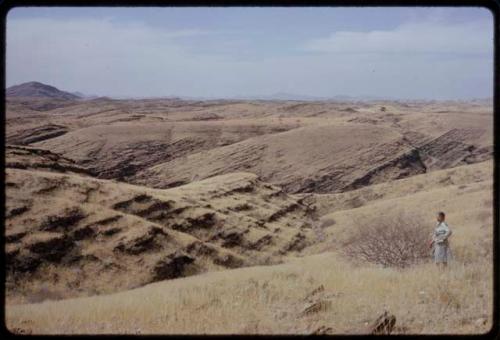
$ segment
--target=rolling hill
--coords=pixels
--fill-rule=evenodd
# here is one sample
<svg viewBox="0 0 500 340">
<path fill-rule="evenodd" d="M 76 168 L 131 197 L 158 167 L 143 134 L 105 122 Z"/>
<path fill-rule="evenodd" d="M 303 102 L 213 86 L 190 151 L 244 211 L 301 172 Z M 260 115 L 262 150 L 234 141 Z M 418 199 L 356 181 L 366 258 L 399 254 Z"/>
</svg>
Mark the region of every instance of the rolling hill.
<svg viewBox="0 0 500 340">
<path fill-rule="evenodd" d="M 397 101 L 182 100 L 178 98 L 127 99 L 58 97 L 54 89 L 39 90 L 32 83 L 30 93 L 38 96 L 15 96 L 23 91 L 14 88 L 6 99 L 6 216 L 5 220 L 6 290 L 6 320 L 9 331 L 22 334 L 90 334 L 94 333 L 171 334 L 370 334 L 369 323 L 387 310 L 397 318 L 394 334 L 486 333 L 492 323 L 493 157 L 493 110 L 490 101 L 448 102 Z M 382 220 L 403 229 L 414 223 L 425 239 L 432 230 L 437 210 L 445 211 L 453 233 L 450 243 L 454 257 L 447 271 L 438 271 L 425 254 L 409 267 L 393 267 L 347 256 L 345 249 Z"/>
<path fill-rule="evenodd" d="M 7 161 L 7 176 L 6 245 L 8 299 L 15 301 L 29 301 L 37 292 L 38 287 L 50 285 L 52 294 L 64 297 L 108 293 L 140 286 L 151 282 L 215 270 L 275 262 L 288 253 L 299 251 L 307 245 L 312 234 L 312 220 L 307 206 L 302 203 L 302 199 L 286 195 L 280 188 L 261 182 L 256 175 L 248 173 L 234 173 L 168 190 L 157 190 L 83 176 L 78 173 L 82 170 L 45 152 L 41 160 L 38 149 L 10 149 Z M 103 280 L 94 280 L 97 275 Z"/>
</svg>

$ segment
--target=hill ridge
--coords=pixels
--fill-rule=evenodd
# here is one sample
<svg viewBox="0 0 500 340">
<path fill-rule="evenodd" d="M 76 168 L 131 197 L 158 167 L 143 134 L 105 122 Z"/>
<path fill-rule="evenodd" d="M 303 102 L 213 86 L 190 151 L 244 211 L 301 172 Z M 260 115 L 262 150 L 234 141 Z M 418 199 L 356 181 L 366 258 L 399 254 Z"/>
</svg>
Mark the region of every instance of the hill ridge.
<svg viewBox="0 0 500 340">
<path fill-rule="evenodd" d="M 53 86 L 45 84 L 40 82 L 35 81 L 31 81 L 16 85 L 7 88 L 5 93 L 7 97 L 25 97 L 46 98 L 72 100 L 80 99 L 81 97 L 73 93 L 63 91 Z"/>
</svg>

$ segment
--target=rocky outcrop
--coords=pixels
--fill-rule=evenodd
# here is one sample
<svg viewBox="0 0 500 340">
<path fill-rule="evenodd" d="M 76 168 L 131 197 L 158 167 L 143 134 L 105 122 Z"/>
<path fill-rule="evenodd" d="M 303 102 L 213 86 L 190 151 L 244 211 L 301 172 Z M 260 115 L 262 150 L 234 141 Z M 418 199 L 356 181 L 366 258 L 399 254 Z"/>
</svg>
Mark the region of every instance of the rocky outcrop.
<svg viewBox="0 0 500 340">
<path fill-rule="evenodd" d="M 477 147 L 469 141 L 478 139 L 486 132 L 482 129 L 466 128 L 468 129 L 453 129 L 447 132 L 422 146 L 417 149 L 420 154 L 423 161 L 428 169 L 441 169 L 446 168 L 483 161 L 493 157 L 493 146 Z"/>
<path fill-rule="evenodd" d="M 378 317 L 374 320 L 374 321 L 370 326 L 369 328 L 370 334 L 379 335 L 383 334 L 388 335 L 389 333 L 390 335 L 393 330 L 396 323 L 396 317 L 388 312 L 389 311 L 383 311 L 385 312 Z"/>
<path fill-rule="evenodd" d="M 87 169 L 78 165 L 72 160 L 61 156 L 48 150 L 24 146 L 10 145 L 6 145 L 5 154 L 5 164 L 6 168 L 39 170 L 63 173 L 77 173 L 81 175 L 91 175 L 91 172 Z"/>
<path fill-rule="evenodd" d="M 174 279 L 183 276 L 186 266 L 187 266 L 195 261 L 194 258 L 181 253 L 172 253 L 167 256 L 156 263 L 153 269 L 153 280 L 158 281 L 168 279 Z"/>
<path fill-rule="evenodd" d="M 65 134 L 68 132 L 68 128 L 64 126 L 55 124 L 48 124 L 18 131 L 14 134 L 7 136 L 7 143 L 11 144 L 20 145 L 27 145 L 57 137 Z"/>
</svg>

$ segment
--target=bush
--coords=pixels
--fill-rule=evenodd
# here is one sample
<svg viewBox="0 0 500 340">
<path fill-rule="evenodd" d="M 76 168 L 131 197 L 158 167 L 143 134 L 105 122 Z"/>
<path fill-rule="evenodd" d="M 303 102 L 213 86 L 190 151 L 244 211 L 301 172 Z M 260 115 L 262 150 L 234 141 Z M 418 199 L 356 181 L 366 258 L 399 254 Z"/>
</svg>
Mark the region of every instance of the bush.
<svg viewBox="0 0 500 340">
<path fill-rule="evenodd" d="M 344 245 L 343 251 L 344 255 L 353 260 L 360 260 L 382 265 L 386 268 L 390 266 L 395 267 L 404 268 L 422 261 L 430 256 L 429 242 L 432 230 L 424 220 L 420 217 L 408 214 L 400 213 L 401 214 L 387 216 L 383 215 L 369 219 L 363 219 L 368 222 L 357 221 L 358 227 L 354 233 Z"/>
</svg>

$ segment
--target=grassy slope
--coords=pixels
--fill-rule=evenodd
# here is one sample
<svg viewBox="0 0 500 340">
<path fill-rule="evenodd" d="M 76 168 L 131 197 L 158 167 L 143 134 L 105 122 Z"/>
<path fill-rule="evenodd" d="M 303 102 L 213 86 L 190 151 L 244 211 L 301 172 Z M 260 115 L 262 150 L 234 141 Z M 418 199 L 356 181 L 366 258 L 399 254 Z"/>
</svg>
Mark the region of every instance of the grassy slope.
<svg viewBox="0 0 500 340">
<path fill-rule="evenodd" d="M 156 283 L 137 289 L 111 295 L 26 305 L 8 306 L 7 311 L 7 325 L 11 330 L 28 329 L 36 333 L 208 333 L 212 334 L 251 333 L 309 333 L 321 326 L 332 327 L 331 333 L 355 333 L 364 331 L 365 323 L 372 320 L 386 308 L 397 316 L 398 333 L 471 333 L 486 332 L 491 325 L 492 305 L 492 281 L 491 242 L 492 228 L 491 161 L 455 169 L 455 175 L 446 175 L 450 170 L 439 171 L 391 183 L 372 187 L 374 191 L 393 193 L 366 203 L 363 207 L 335 211 L 323 217 L 336 222 L 324 228 L 326 240 L 309 249 L 310 254 L 325 251 L 321 254 L 289 259 L 287 263 L 281 265 L 235 269 Z M 456 259 L 447 272 L 441 273 L 429 263 L 403 270 L 386 269 L 371 265 L 354 266 L 339 255 L 335 235 L 341 240 L 350 230 L 361 226 L 353 222 L 354 216 L 366 216 L 382 212 L 395 213 L 400 209 L 416 209 L 428 217 L 431 229 L 434 210 L 446 210 L 454 233 L 452 243 Z M 324 301 L 323 311 L 309 315 L 300 315 L 304 308 L 314 301 Z M 308 301 L 303 298 L 320 285 L 324 285 L 325 291 L 315 295 Z M 418 181 L 423 182 L 421 190 L 412 191 Z M 438 181 L 439 177 L 452 177 L 451 181 Z"/>
<path fill-rule="evenodd" d="M 61 298 L 109 293 L 133 288 L 166 278 L 158 276 L 158 269 L 165 274 L 166 266 L 175 272 L 175 277 L 191 275 L 206 271 L 277 262 L 279 258 L 307 246 L 297 241 L 298 234 L 304 241 L 315 236 L 307 224 L 306 207 L 300 204 L 297 198 L 281 193 L 281 189 L 259 181 L 253 173 L 233 173 L 166 190 L 158 190 L 89 177 L 36 170 L 7 169 L 7 186 L 6 253 L 12 268 L 41 263 L 28 271 L 18 270 L 7 275 L 7 303 L 37 302 L 39 293 L 47 290 Z M 177 258 L 184 254 L 190 256 L 194 261 L 184 267 L 165 259 L 171 255 Z M 45 221 L 64 221 L 52 223 L 51 230 L 47 230 Z"/>
</svg>

